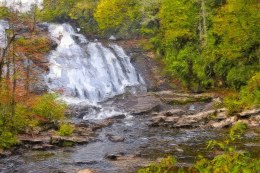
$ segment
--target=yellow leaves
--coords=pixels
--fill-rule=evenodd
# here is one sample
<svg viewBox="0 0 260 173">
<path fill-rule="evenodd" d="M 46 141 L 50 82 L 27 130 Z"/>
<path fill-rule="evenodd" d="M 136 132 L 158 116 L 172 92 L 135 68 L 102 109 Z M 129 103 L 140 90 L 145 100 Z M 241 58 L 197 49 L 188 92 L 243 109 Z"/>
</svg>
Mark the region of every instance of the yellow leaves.
<svg viewBox="0 0 260 173">
<path fill-rule="evenodd" d="M 101 30 L 112 29 L 117 29 L 120 27 L 130 27 L 133 22 L 138 21 L 139 9 L 137 0 L 101 0 L 98 5 L 96 10 L 94 16 L 98 23 Z"/>
</svg>

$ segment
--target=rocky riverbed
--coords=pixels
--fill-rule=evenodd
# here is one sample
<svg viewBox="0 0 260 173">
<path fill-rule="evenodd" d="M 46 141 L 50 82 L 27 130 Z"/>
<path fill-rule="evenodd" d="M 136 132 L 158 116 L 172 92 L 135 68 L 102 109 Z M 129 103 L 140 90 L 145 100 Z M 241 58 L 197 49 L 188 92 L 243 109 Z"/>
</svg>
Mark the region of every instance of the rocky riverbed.
<svg viewBox="0 0 260 173">
<path fill-rule="evenodd" d="M 22 135 L 19 137 L 22 143 L 11 151 L 7 151 L 3 153 L 5 157 L 0 160 L 0 172 L 29 172 L 33 173 L 61 172 L 77 172 L 81 170 L 96 172 L 135 172 L 137 168 L 149 164 L 151 161 L 167 155 L 174 155 L 179 160 L 179 165 L 186 166 L 194 162 L 197 155 L 206 153 L 206 141 L 213 139 L 224 139 L 228 134 L 228 127 L 238 121 L 242 121 L 250 127 L 242 140 L 237 143 L 239 149 L 246 149 L 253 153 L 254 157 L 259 157 L 260 150 L 259 141 L 260 137 L 259 126 L 259 109 L 249 110 L 231 117 L 226 115 L 226 110 L 222 108 L 218 109 L 214 108 L 214 103 L 222 100 L 208 94 L 188 94 L 178 93 L 171 91 L 141 93 L 136 95 L 126 94 L 119 96 L 102 103 L 102 109 L 111 108 L 120 111 L 115 111 L 115 115 L 103 120 L 93 119 L 91 114 L 94 109 L 96 114 L 101 115 L 100 108 L 98 107 L 80 105 L 71 108 L 71 112 L 74 116 L 69 122 L 75 124 L 75 129 L 72 137 L 63 137 L 59 136 L 55 133 L 53 128 L 47 128 L 41 130 L 36 134 L 32 136 L 28 135 Z M 70 144 L 67 148 L 65 144 Z"/>
</svg>

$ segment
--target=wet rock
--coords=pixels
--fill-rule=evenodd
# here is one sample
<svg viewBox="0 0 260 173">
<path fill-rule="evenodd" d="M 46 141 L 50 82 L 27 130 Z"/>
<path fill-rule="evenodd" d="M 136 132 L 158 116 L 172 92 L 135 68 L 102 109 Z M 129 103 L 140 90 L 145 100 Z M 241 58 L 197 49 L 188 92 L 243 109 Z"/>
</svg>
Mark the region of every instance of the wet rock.
<svg viewBox="0 0 260 173">
<path fill-rule="evenodd" d="M 177 116 L 173 116 L 175 117 L 167 117 L 165 120 L 166 124 L 167 122 L 171 123 L 174 123 L 178 121 L 179 119 L 179 117 Z"/>
<path fill-rule="evenodd" d="M 248 124 L 249 127 L 260 127 L 260 115 L 255 115 L 257 116 L 253 116 L 248 119 L 249 123 Z"/>
<path fill-rule="evenodd" d="M 84 127 L 80 127 L 76 126 L 74 130 L 74 134 L 78 135 L 79 136 L 89 136 L 93 134 L 93 132 L 91 128 Z"/>
<path fill-rule="evenodd" d="M 178 152 L 183 153 L 185 151 L 179 147 L 175 147 L 174 150 Z"/>
<path fill-rule="evenodd" d="M 134 115 L 139 115 L 146 114 L 150 113 L 154 111 L 158 112 L 161 108 L 161 103 L 160 99 L 156 98 L 155 96 L 150 93 L 144 93 L 146 94 L 133 95 L 129 95 L 125 94 L 125 95 L 118 96 L 104 103 L 106 105 L 117 105 L 117 107 L 125 111 Z"/>
<path fill-rule="evenodd" d="M 202 127 L 206 127 L 208 123 L 212 124 L 216 122 L 216 121 L 225 120 L 226 118 L 226 109 L 210 110 L 200 112 L 195 114 L 187 115 L 183 115 L 183 113 L 188 113 L 183 110 L 179 109 L 173 109 L 173 110 L 161 112 L 161 113 L 154 114 L 154 115 L 150 120 L 150 124 L 149 122 L 148 126 L 153 127 L 162 126 L 166 126 L 176 128 L 181 128 Z"/>
<path fill-rule="evenodd" d="M 219 121 L 222 120 L 226 119 L 227 117 L 227 110 L 226 109 L 222 109 L 222 111 L 218 112 L 215 118 L 215 119 Z"/>
<path fill-rule="evenodd" d="M 201 121 L 207 121 L 207 117 L 208 118 L 214 114 L 215 112 L 215 110 L 211 110 L 207 111 L 201 112 L 200 113 L 193 115 L 189 115 L 185 116 L 185 115 L 178 119 L 178 121 L 174 124 L 171 126 L 176 127 L 195 127 L 200 126 L 197 124 Z"/>
<path fill-rule="evenodd" d="M 38 144 L 46 144 L 50 143 L 51 139 L 50 136 L 33 136 L 33 137 L 30 135 L 19 135 L 18 137 L 19 141 L 20 141 L 24 144 L 33 144 L 31 145 Z"/>
<path fill-rule="evenodd" d="M 147 125 L 150 127 L 156 127 L 160 126 L 162 122 L 165 122 L 166 117 L 164 116 L 154 116 L 156 117 L 152 117 L 150 121 L 152 121 Z"/>
<path fill-rule="evenodd" d="M 97 131 L 95 130 L 101 129 L 105 127 L 111 126 L 113 124 L 113 120 L 112 119 L 109 119 L 105 120 L 101 122 L 93 124 L 92 124 L 90 128 L 93 130 L 91 131 Z"/>
<path fill-rule="evenodd" d="M 118 39 L 113 35 L 112 34 L 109 38 L 110 41 L 116 41 Z"/>
<path fill-rule="evenodd" d="M 108 119 L 114 120 L 118 120 L 126 118 L 126 115 L 124 114 L 119 114 L 121 115 L 117 115 L 110 118 Z"/>
<path fill-rule="evenodd" d="M 85 170 L 81 170 L 76 173 L 95 173 L 91 170 L 89 169 L 83 169 Z"/>
<path fill-rule="evenodd" d="M 6 150 L 0 149 L 0 158 L 8 157 L 12 155 L 12 151 L 8 150 Z"/>
<path fill-rule="evenodd" d="M 69 110 L 68 114 L 70 114 L 77 117 L 78 118 L 82 119 L 85 116 L 89 114 L 96 114 L 100 112 L 101 108 L 96 106 L 88 105 L 84 103 L 80 103 L 76 105 L 71 105 Z"/>
<path fill-rule="evenodd" d="M 250 110 L 246 110 L 238 114 L 239 116 L 243 118 L 256 115 L 260 115 L 260 109 L 254 109 Z"/>
<path fill-rule="evenodd" d="M 69 144 L 67 145 L 80 144 L 84 144 L 89 142 L 90 140 L 90 138 L 77 136 L 75 137 L 76 136 L 71 137 L 57 136 L 52 136 L 51 139 L 51 144 L 59 146 L 63 146 Z"/>
<path fill-rule="evenodd" d="M 231 126 L 232 124 L 238 120 L 238 117 L 236 116 L 232 116 L 234 117 L 230 117 L 226 119 L 219 122 L 218 122 L 211 124 L 211 127 L 216 128 L 222 128 Z"/>
<path fill-rule="evenodd" d="M 56 147 L 53 145 L 47 144 L 44 144 L 40 145 L 36 145 L 32 146 L 32 149 L 35 150 L 46 150 L 53 149 Z"/>
<path fill-rule="evenodd" d="M 106 159 L 113 161 L 116 161 L 118 159 L 119 155 L 115 154 L 108 154 L 105 156 L 105 160 Z"/>
<path fill-rule="evenodd" d="M 122 142 L 126 139 L 125 138 L 121 136 L 117 136 L 112 134 L 108 134 L 106 135 L 110 141 L 115 142 Z"/>
<path fill-rule="evenodd" d="M 170 116 L 177 116 L 175 115 L 180 116 L 186 113 L 184 110 L 180 109 L 170 109 L 172 110 L 165 111 L 160 113 L 161 115 L 169 117 Z"/>
<path fill-rule="evenodd" d="M 161 101 L 170 104 L 184 104 L 196 102 L 209 102 L 211 101 L 213 97 L 211 95 L 207 94 L 189 94 L 179 93 L 169 90 L 171 91 L 166 91 L 156 92 L 152 93 L 157 97 L 161 99 Z"/>
<path fill-rule="evenodd" d="M 127 110 L 131 113 L 137 115 L 149 113 L 153 111 L 159 111 L 160 109 L 160 100 L 152 96 L 148 95 L 144 95 L 136 98 L 136 100 L 132 100 L 132 106 L 130 105 L 128 106 L 132 109 Z"/>
</svg>

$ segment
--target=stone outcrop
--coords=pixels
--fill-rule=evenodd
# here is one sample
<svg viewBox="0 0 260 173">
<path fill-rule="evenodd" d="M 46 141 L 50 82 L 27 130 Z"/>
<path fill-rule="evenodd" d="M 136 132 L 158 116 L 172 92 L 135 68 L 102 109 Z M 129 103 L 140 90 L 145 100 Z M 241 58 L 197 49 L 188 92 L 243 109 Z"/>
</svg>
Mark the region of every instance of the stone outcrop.
<svg viewBox="0 0 260 173">
<path fill-rule="evenodd" d="M 189 115 L 188 113 L 183 110 L 179 109 L 175 109 L 158 113 L 154 113 L 150 120 L 149 126 L 151 127 L 164 126 L 175 128 L 194 128 L 198 127 L 207 128 L 222 128 L 229 127 L 238 121 L 243 122 L 249 126 L 254 127 L 260 126 L 260 113 L 259 115 L 260 110 L 258 109 L 251 110 L 247 110 L 236 115 L 231 116 L 227 116 L 227 110 L 223 108 L 224 109 L 202 111 L 198 113 Z"/>
<path fill-rule="evenodd" d="M 117 105 L 118 108 L 124 110 L 129 113 L 135 115 L 148 114 L 152 112 L 153 111 L 160 111 L 160 107 L 162 103 L 159 98 L 158 98 L 154 96 L 150 93 L 143 93 L 145 94 L 133 95 L 122 95 L 117 97 L 104 103 L 106 105 Z"/>
<path fill-rule="evenodd" d="M 211 95 L 207 94 L 190 94 L 178 93 L 170 90 L 168 91 L 153 92 L 154 96 L 158 97 L 162 102 L 170 104 L 185 104 L 197 102 L 209 102 L 214 98 Z"/>
</svg>

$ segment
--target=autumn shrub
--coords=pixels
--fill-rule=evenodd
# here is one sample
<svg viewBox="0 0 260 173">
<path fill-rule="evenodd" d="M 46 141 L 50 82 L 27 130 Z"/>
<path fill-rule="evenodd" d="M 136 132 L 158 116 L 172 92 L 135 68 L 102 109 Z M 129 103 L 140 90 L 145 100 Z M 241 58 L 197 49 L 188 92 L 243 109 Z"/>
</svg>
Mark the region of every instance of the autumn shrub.
<svg viewBox="0 0 260 173">
<path fill-rule="evenodd" d="M 9 131 L 0 131 L 0 148 L 7 149 L 19 143 L 16 137 L 16 135 Z"/>
<path fill-rule="evenodd" d="M 32 107 L 32 112 L 38 116 L 41 116 L 45 118 L 49 121 L 52 122 L 56 122 L 64 119 L 65 109 L 66 111 L 66 106 L 65 104 L 58 101 L 57 100 L 57 95 L 53 94 L 46 94 L 42 96 L 41 96 L 36 99 L 34 104 Z"/>
<path fill-rule="evenodd" d="M 0 101 L 1 99 L 0 106 L 0 148 L 9 148 L 13 145 L 18 143 L 16 137 L 19 133 L 28 132 L 32 132 L 34 127 L 41 125 L 39 120 L 41 116 L 42 117 L 47 119 L 47 123 L 56 122 L 64 119 L 64 113 L 66 106 L 62 103 L 56 101 L 57 96 L 52 94 L 47 94 L 42 96 L 38 96 L 34 101 L 33 105 L 29 106 L 25 103 L 16 103 L 15 106 L 12 102 L 12 96 L 7 87 L 3 87 L 0 91 Z M 61 132 L 66 135 L 71 133 L 69 128 L 65 126 Z"/>
<path fill-rule="evenodd" d="M 8 89 L 9 88 L 4 85 L 2 85 L 2 87 L 0 91 L 0 101 L 1 99 L 0 106 L 0 148 L 9 148 L 13 145 L 17 144 L 18 142 L 16 138 L 16 135 L 20 132 L 24 131 L 32 121 L 29 116 L 30 114 L 30 110 L 28 109 L 23 105 L 18 103 L 15 105 L 12 104 L 12 96 Z"/>
<path fill-rule="evenodd" d="M 69 124 L 62 124 L 60 127 L 59 131 L 58 132 L 59 135 L 62 136 L 71 136 L 74 130 L 74 126 L 73 126 Z"/>
</svg>

